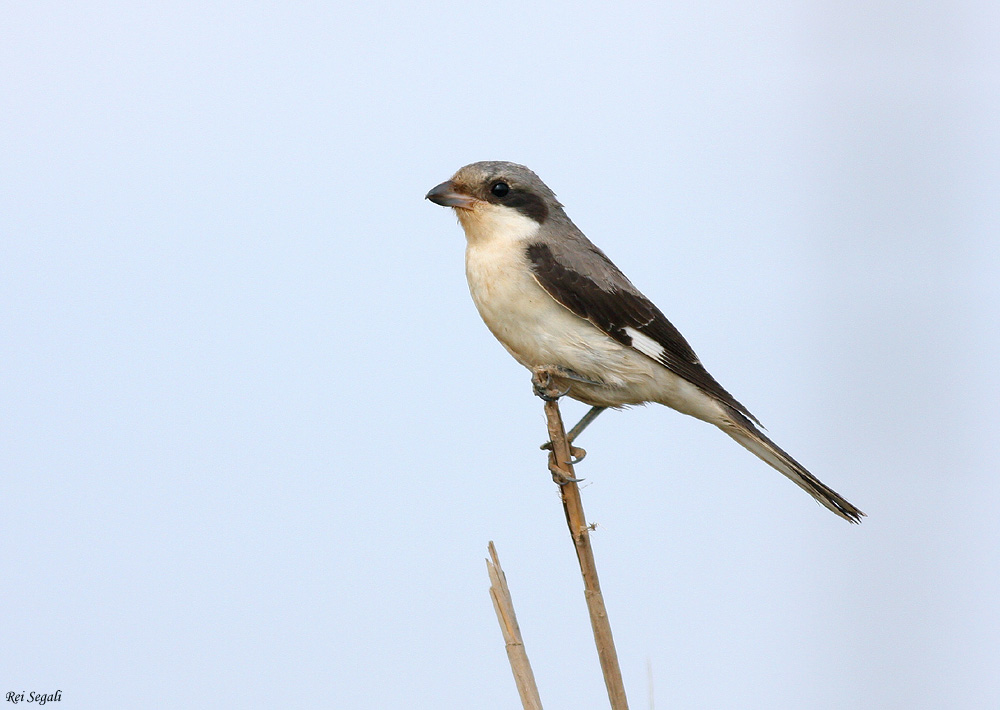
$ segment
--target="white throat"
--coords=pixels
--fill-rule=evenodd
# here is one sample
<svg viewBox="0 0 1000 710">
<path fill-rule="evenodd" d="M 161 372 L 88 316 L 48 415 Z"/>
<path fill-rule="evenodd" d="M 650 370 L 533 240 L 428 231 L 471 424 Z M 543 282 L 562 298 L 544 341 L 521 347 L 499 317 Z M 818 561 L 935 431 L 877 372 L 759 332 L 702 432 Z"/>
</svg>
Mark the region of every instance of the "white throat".
<svg viewBox="0 0 1000 710">
<path fill-rule="evenodd" d="M 479 246 L 522 243 L 528 240 L 537 233 L 541 224 L 512 208 L 480 201 L 471 209 L 456 209 L 457 216 L 465 232 L 469 246 Z"/>
</svg>

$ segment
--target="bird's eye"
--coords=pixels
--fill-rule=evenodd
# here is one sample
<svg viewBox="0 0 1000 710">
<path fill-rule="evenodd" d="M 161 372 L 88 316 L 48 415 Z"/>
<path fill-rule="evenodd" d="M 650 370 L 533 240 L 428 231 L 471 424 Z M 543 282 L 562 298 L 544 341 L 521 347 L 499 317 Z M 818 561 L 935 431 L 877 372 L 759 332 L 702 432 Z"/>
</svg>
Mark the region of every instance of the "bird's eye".
<svg viewBox="0 0 1000 710">
<path fill-rule="evenodd" d="M 491 188 L 491 192 L 494 196 L 499 197 L 504 197 L 509 193 L 510 189 L 508 184 L 501 181 L 493 184 Z"/>
</svg>

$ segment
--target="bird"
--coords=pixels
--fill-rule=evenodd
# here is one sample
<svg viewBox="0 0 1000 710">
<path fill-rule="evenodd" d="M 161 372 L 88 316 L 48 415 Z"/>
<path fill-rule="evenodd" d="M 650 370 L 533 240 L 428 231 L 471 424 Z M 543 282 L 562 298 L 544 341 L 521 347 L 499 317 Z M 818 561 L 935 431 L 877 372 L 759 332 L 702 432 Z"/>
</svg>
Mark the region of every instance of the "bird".
<svg viewBox="0 0 1000 710">
<path fill-rule="evenodd" d="M 576 434 L 603 410 L 657 402 L 713 425 L 809 493 L 819 503 L 850 523 L 859 523 L 864 513 L 821 481 L 766 436 L 758 419 L 713 378 L 680 332 L 668 319 L 570 219 L 553 191 L 532 171 L 521 164 L 503 161 L 485 161 L 468 164 L 426 194 L 426 200 L 453 209 L 466 236 L 465 269 L 471 296 L 486 326 L 518 363 L 535 372 L 545 372 L 550 387 L 593 408 L 570 436 Z"/>
</svg>

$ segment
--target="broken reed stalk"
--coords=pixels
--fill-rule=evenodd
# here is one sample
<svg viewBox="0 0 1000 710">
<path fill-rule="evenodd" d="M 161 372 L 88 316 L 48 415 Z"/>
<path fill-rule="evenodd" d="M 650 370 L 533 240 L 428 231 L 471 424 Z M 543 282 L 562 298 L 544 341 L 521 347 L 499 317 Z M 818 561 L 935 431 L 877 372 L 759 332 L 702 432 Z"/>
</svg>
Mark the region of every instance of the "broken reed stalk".
<svg viewBox="0 0 1000 710">
<path fill-rule="evenodd" d="M 585 585 L 585 595 L 602 670 L 612 710 L 627 710 L 628 705 L 610 624 L 600 587 L 597 570 L 589 537 L 589 527 L 586 521 L 578 485 L 574 480 L 570 443 L 567 438 L 557 401 L 546 401 L 544 406 L 549 437 L 552 444 L 550 455 L 550 468 L 559 473 L 567 480 L 560 485 L 561 496 L 569 530 L 573 540 Z"/>
<path fill-rule="evenodd" d="M 542 706 L 532 670 L 522 640 L 506 578 L 500 564 L 494 544 L 491 540 L 488 545 L 490 559 L 486 560 L 491 583 L 490 593 L 505 642 L 507 654 L 524 710 L 541 710 Z"/>
</svg>

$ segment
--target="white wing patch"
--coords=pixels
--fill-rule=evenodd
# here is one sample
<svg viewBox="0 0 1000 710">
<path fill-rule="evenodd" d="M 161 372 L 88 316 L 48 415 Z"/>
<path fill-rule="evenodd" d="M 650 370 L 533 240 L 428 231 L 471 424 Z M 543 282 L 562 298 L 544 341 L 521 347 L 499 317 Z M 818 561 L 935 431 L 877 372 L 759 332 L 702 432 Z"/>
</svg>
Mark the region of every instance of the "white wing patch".
<svg viewBox="0 0 1000 710">
<path fill-rule="evenodd" d="M 626 326 L 623 330 L 628 334 L 632 341 L 632 347 L 647 356 L 661 363 L 665 352 L 664 347 L 650 337 L 631 327 Z"/>
</svg>

